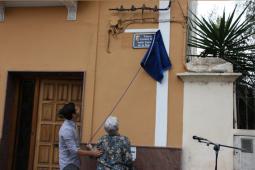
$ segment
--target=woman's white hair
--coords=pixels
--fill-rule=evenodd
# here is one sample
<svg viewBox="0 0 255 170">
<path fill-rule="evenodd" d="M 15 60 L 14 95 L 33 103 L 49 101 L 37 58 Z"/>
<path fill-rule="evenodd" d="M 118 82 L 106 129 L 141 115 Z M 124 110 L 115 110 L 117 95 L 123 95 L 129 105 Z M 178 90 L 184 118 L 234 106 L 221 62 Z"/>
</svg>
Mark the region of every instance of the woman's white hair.
<svg viewBox="0 0 255 170">
<path fill-rule="evenodd" d="M 104 127 L 105 131 L 110 135 L 113 135 L 117 133 L 119 128 L 119 123 L 117 117 L 111 116 L 109 116 L 105 122 Z"/>
</svg>

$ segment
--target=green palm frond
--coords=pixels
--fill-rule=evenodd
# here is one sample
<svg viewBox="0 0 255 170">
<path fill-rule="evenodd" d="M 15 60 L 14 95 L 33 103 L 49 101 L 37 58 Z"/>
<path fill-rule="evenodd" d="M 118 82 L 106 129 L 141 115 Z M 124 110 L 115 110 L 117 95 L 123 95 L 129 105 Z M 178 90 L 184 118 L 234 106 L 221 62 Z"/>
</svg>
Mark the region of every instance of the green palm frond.
<svg viewBox="0 0 255 170">
<path fill-rule="evenodd" d="M 255 53 L 254 55 L 255 47 L 255 43 L 248 43 L 248 40 L 255 34 L 254 31 L 250 31 L 250 27 L 254 27 L 255 23 L 253 18 L 249 17 L 244 18 L 245 12 L 249 5 L 242 10 L 240 14 L 236 16 L 236 6 L 228 17 L 226 17 L 225 9 L 220 17 L 214 20 L 203 17 L 200 18 L 191 12 L 192 17 L 189 20 L 189 28 L 192 33 L 189 37 L 188 44 L 191 47 L 201 49 L 202 52 L 196 56 L 205 57 L 209 56 L 214 57 L 218 57 L 224 59 L 229 62 L 233 64 L 235 71 L 244 73 L 242 75 L 249 75 L 250 72 L 253 72 L 253 77 L 255 73 Z M 189 56 L 194 56 L 193 54 Z"/>
<path fill-rule="evenodd" d="M 191 26 L 195 36 L 191 36 L 188 44 L 193 47 L 201 48 L 205 51 L 204 55 L 210 55 L 209 51 L 213 55 L 218 54 L 214 57 L 223 57 L 219 55 L 225 55 L 227 51 L 233 51 L 237 52 L 238 51 L 233 49 L 237 48 L 240 50 L 245 50 L 250 49 L 246 43 L 246 39 L 254 34 L 252 32 L 243 36 L 247 31 L 254 23 L 248 18 L 241 22 L 241 18 L 247 8 L 247 6 L 239 15 L 234 21 L 236 7 L 227 19 L 226 18 L 225 10 L 223 11 L 223 15 L 215 21 L 211 20 L 207 20 L 203 17 L 199 18 L 193 14 L 194 18 L 190 20 Z"/>
</svg>

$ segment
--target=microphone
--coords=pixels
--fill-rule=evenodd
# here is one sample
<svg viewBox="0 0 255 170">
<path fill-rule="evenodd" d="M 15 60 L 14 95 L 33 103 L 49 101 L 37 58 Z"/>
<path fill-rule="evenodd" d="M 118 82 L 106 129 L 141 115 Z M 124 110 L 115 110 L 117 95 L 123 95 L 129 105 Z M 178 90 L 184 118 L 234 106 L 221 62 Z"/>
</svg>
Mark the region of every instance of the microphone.
<svg viewBox="0 0 255 170">
<path fill-rule="evenodd" d="M 195 140 L 200 140 L 198 141 L 205 140 L 207 141 L 207 139 L 201 137 L 195 136 L 191 137 Z"/>
</svg>

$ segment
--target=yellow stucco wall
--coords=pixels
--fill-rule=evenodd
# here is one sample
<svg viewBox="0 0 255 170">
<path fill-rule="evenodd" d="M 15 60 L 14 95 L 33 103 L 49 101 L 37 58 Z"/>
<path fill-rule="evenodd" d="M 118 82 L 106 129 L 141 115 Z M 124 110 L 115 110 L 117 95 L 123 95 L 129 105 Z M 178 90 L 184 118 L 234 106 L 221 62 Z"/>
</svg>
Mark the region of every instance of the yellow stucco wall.
<svg viewBox="0 0 255 170">
<path fill-rule="evenodd" d="M 107 33 L 109 22 L 109 18 L 111 18 L 111 14 L 107 9 L 114 7 L 119 7 L 120 3 L 103 2 L 99 4 L 100 12 L 100 16 L 98 36 L 98 53 L 97 58 L 95 95 L 94 98 L 93 123 L 92 127 L 94 132 L 95 131 L 111 110 L 128 85 L 140 66 L 139 64 L 146 50 L 136 50 L 132 49 L 132 34 L 120 34 L 117 39 L 112 39 L 110 46 L 111 53 L 110 54 L 106 52 L 107 42 Z M 155 90 L 156 83 L 152 80 L 142 71 L 138 76 L 136 80 L 113 114 L 119 117 L 120 121 L 120 132 L 130 137 L 132 142 L 138 145 L 153 145 L 154 137 L 154 123 L 155 101 Z M 95 139 L 103 133 L 103 128 L 100 132 L 95 138 Z M 131 3 L 122 4 L 129 7 L 130 7 Z M 148 100 L 145 96 L 150 96 Z M 141 1 L 140 3 L 136 5 L 141 5 Z"/>
<path fill-rule="evenodd" d="M 111 54 L 106 52 L 108 38 L 107 33 L 112 13 L 108 10 L 109 8 L 118 7 L 122 4 L 129 7 L 133 4 L 139 6 L 145 3 L 149 6 L 159 4 L 157 0 L 150 1 L 146 0 L 135 1 L 105 1 L 96 1 L 80 2 L 79 4 L 76 21 L 66 21 L 66 9 L 62 7 L 18 8 L 7 8 L 5 14 L 5 21 L 0 24 L 0 104 L 0 127 L 3 127 L 3 113 L 5 101 L 6 80 L 8 71 L 80 71 L 86 73 L 84 89 L 83 132 L 82 138 L 83 142 L 88 141 L 92 132 L 95 131 L 111 110 L 116 102 L 128 85 L 139 67 L 139 63 L 146 51 L 145 49 L 132 49 L 132 33 L 126 33 L 120 34 L 116 39 L 112 39 L 110 44 Z M 156 83 L 142 70 L 139 74 L 136 80 L 113 114 L 119 117 L 120 121 L 120 132 L 128 136 L 135 145 L 154 146 Z M 181 147 L 182 137 L 182 116 L 183 94 L 183 84 L 176 76 L 176 72 L 183 72 L 183 58 L 185 54 L 185 27 L 179 23 L 171 23 L 171 39 L 170 52 L 173 68 L 170 72 L 169 79 L 169 109 L 168 146 Z M 175 18 L 182 19 L 182 14 L 179 6 L 175 0 L 171 8 L 171 16 Z M 133 28 L 158 28 L 157 24 L 138 24 L 130 26 Z M 179 0 L 185 14 L 187 11 L 187 0 Z M 94 141 L 104 132 L 102 128 L 95 138 Z"/>
</svg>

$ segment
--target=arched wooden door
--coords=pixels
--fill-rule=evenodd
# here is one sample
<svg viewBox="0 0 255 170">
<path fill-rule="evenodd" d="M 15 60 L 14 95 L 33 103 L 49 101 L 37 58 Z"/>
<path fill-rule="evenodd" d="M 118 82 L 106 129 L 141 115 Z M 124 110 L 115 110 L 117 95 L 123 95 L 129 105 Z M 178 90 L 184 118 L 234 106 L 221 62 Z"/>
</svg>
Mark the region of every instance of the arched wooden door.
<svg viewBox="0 0 255 170">
<path fill-rule="evenodd" d="M 81 122 L 81 116 L 80 112 L 82 104 L 82 80 L 42 80 L 40 84 L 40 90 L 38 108 L 37 129 L 34 160 L 34 170 L 55 170 L 59 169 L 58 148 L 58 132 L 64 119 L 59 118 L 57 114 L 58 110 L 66 103 L 71 102 L 75 103 L 77 108 L 76 108 L 78 116 L 76 120 L 79 130 Z"/>
</svg>

